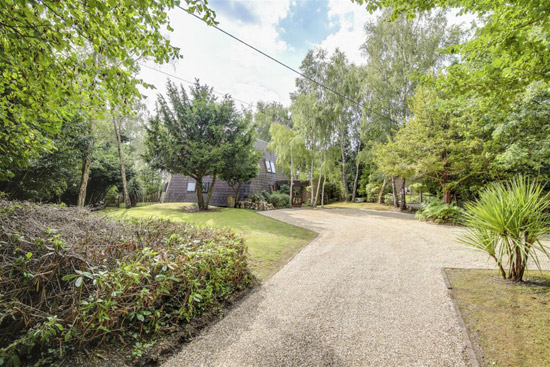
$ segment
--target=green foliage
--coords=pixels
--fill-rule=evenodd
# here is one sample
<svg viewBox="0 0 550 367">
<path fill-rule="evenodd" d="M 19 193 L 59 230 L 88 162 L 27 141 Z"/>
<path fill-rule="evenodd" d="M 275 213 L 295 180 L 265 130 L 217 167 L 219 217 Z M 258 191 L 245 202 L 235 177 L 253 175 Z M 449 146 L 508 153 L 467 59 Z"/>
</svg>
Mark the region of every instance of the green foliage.
<svg viewBox="0 0 550 367">
<path fill-rule="evenodd" d="M 146 85 L 135 77 L 139 67 L 138 59 L 150 58 L 159 63 L 164 63 L 181 56 L 178 48 L 172 45 L 162 34 L 166 31 L 171 31 L 167 11 L 176 5 L 172 0 L 146 1 L 135 1 L 131 0 L 82 2 L 78 0 L 46 1 L 4 0 L 0 9 L 0 55 L 0 181 L 14 176 L 14 170 L 25 166 L 29 160 L 46 151 L 52 151 L 54 147 L 50 138 L 59 132 L 63 121 L 71 120 L 78 115 L 97 117 L 101 115 L 106 105 L 123 106 L 140 96 L 138 85 Z M 214 22 L 214 13 L 200 0 L 184 0 L 189 11 L 201 14 L 208 23 Z"/>
<path fill-rule="evenodd" d="M 488 137 L 481 124 L 460 101 L 452 98 L 446 99 L 444 94 L 435 89 L 428 86 L 418 86 L 411 107 L 414 117 L 403 127 L 398 131 L 394 138 L 384 144 L 375 145 L 374 160 L 381 171 L 390 176 L 414 177 L 426 180 L 433 180 L 438 182 L 445 201 L 450 204 L 451 191 L 455 191 L 463 182 L 473 175 L 478 175 L 478 179 L 483 179 L 483 169 L 487 167 L 489 162 L 487 150 L 488 146 L 484 143 Z"/>
<path fill-rule="evenodd" d="M 239 181 L 249 176 L 254 170 L 251 155 L 252 136 L 244 118 L 237 110 L 232 99 L 228 95 L 218 102 L 211 88 L 196 81 L 188 94 L 182 85 L 179 89 L 172 83 L 168 81 L 167 90 L 167 100 L 159 94 L 156 115 L 149 120 L 150 126 L 147 131 L 147 158 L 153 168 L 192 177 L 197 181 L 197 202 L 200 210 L 208 209 L 208 200 L 214 187 L 213 183 L 205 201 L 201 190 L 203 178 L 209 176 L 230 178 L 236 174 L 235 181 Z M 246 162 L 239 162 L 234 158 L 246 153 Z M 239 167 L 238 172 L 230 172 L 235 167 Z M 244 150 L 240 154 L 239 149 Z M 257 166 L 257 161 L 253 162 Z"/>
<path fill-rule="evenodd" d="M 525 92 L 519 95 L 515 102 L 511 104 L 511 110 L 508 116 L 496 123 L 492 136 L 497 147 L 495 160 L 492 169 L 496 171 L 508 173 L 519 173 L 527 175 L 550 177 L 550 127 L 548 123 L 550 119 L 550 83 L 534 82 L 526 88 Z"/>
<path fill-rule="evenodd" d="M 288 195 L 290 195 L 290 186 L 286 184 L 284 184 L 280 186 L 279 191 L 281 193 Z"/>
<path fill-rule="evenodd" d="M 290 207 L 290 198 L 289 194 L 287 194 L 279 192 L 274 192 L 274 193 L 270 195 L 270 197 L 269 202 L 276 208 L 285 208 Z"/>
<path fill-rule="evenodd" d="M 372 183 L 367 183 L 363 191 L 366 197 L 365 196 L 365 201 L 370 202 L 376 202 L 382 186 L 382 184 L 370 182 Z"/>
<path fill-rule="evenodd" d="M 127 185 L 128 192 L 129 198 L 130 196 L 131 206 L 133 207 L 137 206 L 137 204 L 139 200 L 143 195 L 144 191 L 141 182 L 137 177 L 134 177 L 128 181 L 128 187 Z"/>
<path fill-rule="evenodd" d="M 384 203 L 388 205 L 393 205 L 394 201 L 394 197 L 392 193 L 387 193 L 383 195 L 384 201 Z"/>
<path fill-rule="evenodd" d="M 517 281 L 522 281 L 529 258 L 533 259 L 536 265 L 540 268 L 538 253 L 550 256 L 541 241 L 541 236 L 550 233 L 550 217 L 547 212 L 550 207 L 550 194 L 544 193 L 543 188 L 538 182 L 519 176 L 506 183 L 494 183 L 482 192 L 478 201 L 466 204 L 465 224 L 468 228 L 468 232 L 460 238 L 463 242 L 485 252 L 494 259 L 499 267 L 502 276 Z M 508 267 L 508 275 L 504 267 Z"/>
<path fill-rule="evenodd" d="M 231 145 L 224 151 L 223 158 L 224 166 L 220 173 L 220 178 L 226 182 L 231 187 L 235 193 L 235 203 L 240 199 L 240 188 L 243 183 L 248 183 L 258 175 L 259 169 L 259 161 L 263 153 L 257 151 L 254 145 L 255 138 L 250 130 L 247 131 L 243 131 L 239 134 L 235 134 Z"/>
<path fill-rule="evenodd" d="M 290 198 L 289 194 L 286 194 L 279 191 L 276 191 L 271 194 L 265 190 L 260 193 L 255 193 L 248 199 L 253 202 L 265 202 L 271 204 L 276 208 L 285 208 L 290 207 Z"/>
<path fill-rule="evenodd" d="M 423 203 L 421 208 L 416 214 L 416 218 L 423 220 L 430 221 L 437 223 L 447 223 L 458 224 L 463 222 L 464 214 L 465 213 L 464 209 L 452 204 L 447 204 L 442 201 L 438 199 L 432 199 Z"/>
<path fill-rule="evenodd" d="M 1 242 L 0 285 L 0 357 L 7 363 L 28 358 L 33 362 L 47 364 L 73 349 L 84 347 L 102 340 L 110 341 L 166 332 L 186 323 L 230 298 L 233 294 L 250 286 L 252 281 L 247 262 L 246 248 L 241 238 L 228 231 L 152 219 L 120 223 L 100 218 L 84 210 L 17 202 L 0 201 L 0 238 Z"/>
<path fill-rule="evenodd" d="M 272 102 L 268 103 L 260 101 L 256 106 L 256 111 L 254 115 L 254 129 L 258 138 L 268 142 L 271 140 L 270 128 L 272 124 L 279 124 L 292 128 L 292 121 L 290 117 L 289 110 L 281 104 L 277 102 Z"/>
<path fill-rule="evenodd" d="M 411 18 L 416 16 L 419 12 L 425 12 L 439 7 L 444 9 L 457 8 L 463 13 L 471 13 L 481 18 L 482 25 L 476 29 L 475 36 L 454 48 L 460 52 L 464 62 L 453 67 L 461 76 L 455 80 L 457 86 L 463 91 L 474 90 L 483 95 L 489 96 L 492 103 L 498 103 L 499 99 L 504 101 L 526 86 L 536 81 L 549 80 L 550 61 L 547 56 L 550 42 L 547 36 L 550 32 L 550 6 L 546 0 L 519 0 L 515 2 L 487 0 L 418 0 L 413 2 L 406 0 L 354 0 L 359 3 L 366 3 L 370 11 L 386 7 L 391 7 L 394 17 L 404 14 Z"/>
<path fill-rule="evenodd" d="M 24 168 L 12 168 L 13 177 L 5 181 L 0 180 L 0 190 L 6 193 L 11 198 L 16 198 L 22 200 L 28 200 L 48 202 L 60 202 L 67 191 L 78 185 L 83 157 L 86 153 L 90 136 L 86 121 L 76 118 L 71 121 L 65 121 L 60 132 L 51 138 L 56 148 L 50 151 L 43 151 L 30 160 Z"/>
</svg>

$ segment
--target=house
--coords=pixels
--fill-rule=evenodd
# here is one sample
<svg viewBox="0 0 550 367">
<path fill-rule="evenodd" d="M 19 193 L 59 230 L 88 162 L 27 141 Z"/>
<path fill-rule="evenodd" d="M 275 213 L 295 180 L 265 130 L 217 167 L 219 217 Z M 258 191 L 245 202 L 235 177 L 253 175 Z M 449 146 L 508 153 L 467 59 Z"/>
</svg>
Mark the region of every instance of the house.
<svg viewBox="0 0 550 367">
<path fill-rule="evenodd" d="M 257 139 L 254 144 L 255 149 L 264 153 L 259 163 L 260 168 L 257 177 L 246 184 L 242 184 L 240 192 L 240 196 L 239 201 L 245 199 L 256 193 L 260 193 L 264 190 L 271 193 L 277 189 L 276 182 L 284 179 L 283 175 L 276 170 L 276 155 L 267 150 L 268 143 L 262 140 Z M 161 197 L 161 202 L 197 202 L 196 183 L 194 179 L 190 177 L 177 174 L 170 174 Z M 228 206 L 228 196 L 234 196 L 235 194 L 232 188 L 224 181 L 217 179 L 215 183 L 211 199 L 209 204 L 216 206 Z M 203 180 L 203 196 L 205 200 L 213 178 L 209 176 Z"/>
</svg>

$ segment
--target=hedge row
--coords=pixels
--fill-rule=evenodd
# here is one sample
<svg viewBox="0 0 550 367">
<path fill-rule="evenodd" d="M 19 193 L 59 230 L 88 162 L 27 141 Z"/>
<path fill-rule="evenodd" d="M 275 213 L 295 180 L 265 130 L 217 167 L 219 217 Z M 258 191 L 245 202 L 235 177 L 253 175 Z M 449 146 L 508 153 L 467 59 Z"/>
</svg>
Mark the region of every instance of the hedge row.
<svg viewBox="0 0 550 367">
<path fill-rule="evenodd" d="M 250 286 L 253 278 L 248 269 L 246 249 L 242 239 L 225 230 L 204 229 L 187 224 L 156 220 L 117 222 L 99 217 L 85 210 L 0 200 L 0 365 L 15 366 L 29 363 L 47 365 L 72 350 L 121 336 L 139 339 L 140 335 L 167 332 L 192 319 L 227 299 L 234 293 Z"/>
</svg>

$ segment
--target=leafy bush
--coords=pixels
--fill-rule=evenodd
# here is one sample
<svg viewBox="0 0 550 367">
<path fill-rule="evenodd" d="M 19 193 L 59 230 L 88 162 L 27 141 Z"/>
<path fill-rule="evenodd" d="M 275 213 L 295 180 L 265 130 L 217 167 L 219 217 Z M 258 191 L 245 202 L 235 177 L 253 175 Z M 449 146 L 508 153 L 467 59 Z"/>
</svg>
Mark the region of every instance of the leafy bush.
<svg viewBox="0 0 550 367">
<path fill-rule="evenodd" d="M 540 241 L 541 236 L 550 233 L 550 218 L 547 212 L 550 207 L 550 194 L 544 194 L 542 185 L 522 177 L 518 177 L 505 184 L 501 183 L 495 183 L 482 192 L 478 201 L 466 205 L 465 224 L 469 230 L 461 237 L 461 241 L 487 253 L 496 261 L 502 277 L 522 282 L 524 272 L 529 258 L 533 258 L 536 265 L 540 268 L 537 251 L 550 257 L 546 249 Z M 508 275 L 504 268 L 508 266 Z"/>
<path fill-rule="evenodd" d="M 378 183 L 367 183 L 365 187 L 364 192 L 366 196 L 366 201 L 369 202 L 375 202 L 378 200 L 378 196 L 382 185 Z"/>
<path fill-rule="evenodd" d="M 256 203 L 263 202 L 267 202 L 265 198 L 262 194 L 256 193 L 252 195 L 251 195 L 249 200 L 252 202 L 258 202 Z"/>
<path fill-rule="evenodd" d="M 388 193 L 384 195 L 384 203 L 387 205 L 393 205 L 394 199 L 393 195 L 392 193 Z"/>
<path fill-rule="evenodd" d="M 290 186 L 286 184 L 282 184 L 284 185 L 281 185 L 278 191 L 281 193 L 288 195 L 290 195 Z"/>
<path fill-rule="evenodd" d="M 283 208 L 290 207 L 290 196 L 287 194 L 279 192 L 275 192 L 270 196 L 270 200 L 269 202 L 276 208 Z"/>
<path fill-rule="evenodd" d="M 45 365 L 72 349 L 121 336 L 125 339 L 172 330 L 179 324 L 186 323 L 251 285 L 252 277 L 248 269 L 246 250 L 242 240 L 229 231 L 200 228 L 187 224 L 156 220 L 139 221 L 120 223 L 98 217 L 84 210 L 19 202 L 10 202 L 0 199 L 0 360 L 9 365 L 19 365 L 23 361 Z"/>
<path fill-rule="evenodd" d="M 134 177 L 128 181 L 128 195 L 130 199 L 132 207 L 136 207 L 140 197 L 142 197 L 143 193 L 143 188 L 141 182 L 135 177 Z"/>
<path fill-rule="evenodd" d="M 464 214 L 464 209 L 452 204 L 447 204 L 442 201 L 438 199 L 432 199 L 423 203 L 421 208 L 416 214 L 416 218 L 423 220 L 430 221 L 437 223 L 452 223 L 456 224 L 462 222 Z"/>
</svg>

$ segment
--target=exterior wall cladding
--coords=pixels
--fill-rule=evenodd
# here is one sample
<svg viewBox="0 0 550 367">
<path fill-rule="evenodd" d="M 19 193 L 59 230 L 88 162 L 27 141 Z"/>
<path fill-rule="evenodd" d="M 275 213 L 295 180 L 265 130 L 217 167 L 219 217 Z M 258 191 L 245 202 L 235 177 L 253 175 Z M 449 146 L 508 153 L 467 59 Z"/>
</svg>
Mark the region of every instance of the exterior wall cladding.
<svg viewBox="0 0 550 367">
<path fill-rule="evenodd" d="M 252 180 L 247 184 L 242 184 L 240 194 L 241 200 L 249 197 L 255 193 L 259 193 L 264 190 L 271 192 L 278 180 L 283 180 L 284 178 L 279 172 L 275 173 L 268 173 L 265 162 L 267 161 L 276 162 L 276 156 L 271 152 L 267 151 L 267 142 L 257 139 L 254 146 L 258 151 L 263 151 L 263 158 L 260 159 L 258 176 Z M 183 176 L 179 174 L 171 174 L 161 199 L 162 202 L 197 202 L 197 195 L 195 191 L 187 191 L 188 183 L 192 183 L 196 181 L 188 176 Z M 217 179 L 214 188 L 211 199 L 209 204 L 216 206 L 227 206 L 227 197 L 235 195 L 234 192 L 225 181 Z M 211 183 L 213 177 L 209 176 L 204 179 L 204 183 Z M 203 193 L 203 197 L 206 199 L 208 193 Z"/>
</svg>

